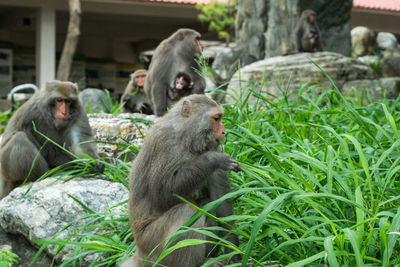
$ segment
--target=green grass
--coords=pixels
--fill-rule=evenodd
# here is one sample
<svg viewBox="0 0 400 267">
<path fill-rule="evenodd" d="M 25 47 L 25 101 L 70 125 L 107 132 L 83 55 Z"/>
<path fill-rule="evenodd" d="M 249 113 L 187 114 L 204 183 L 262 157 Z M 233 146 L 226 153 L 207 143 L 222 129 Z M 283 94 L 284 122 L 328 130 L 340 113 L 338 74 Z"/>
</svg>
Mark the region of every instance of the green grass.
<svg viewBox="0 0 400 267">
<path fill-rule="evenodd" d="M 278 262 L 286 266 L 400 266 L 399 243 L 400 229 L 400 197 L 399 182 L 400 140 L 398 131 L 400 98 L 392 100 L 368 101 L 368 96 L 360 95 L 356 98 L 341 95 L 332 82 L 332 88 L 327 88 L 320 94 L 312 87 L 302 87 L 297 94 L 274 99 L 266 98 L 251 91 L 252 85 L 243 84 L 242 94 L 253 94 L 258 100 L 254 103 L 249 103 L 246 97 L 233 104 L 224 105 L 226 113 L 224 120 L 227 134 L 223 149 L 241 163 L 243 172 L 231 173 L 232 192 L 224 197 L 233 197 L 236 215 L 220 219 L 221 223 L 235 219 L 235 225 L 229 232 L 240 236 L 240 246 L 236 247 L 222 238 L 217 238 L 215 244 L 231 247 L 243 256 L 242 267 L 249 261 L 256 263 Z M 64 262 L 62 266 L 78 265 L 84 255 L 98 253 L 99 257 L 91 266 L 113 266 L 114 262 L 121 263 L 135 251 L 135 245 L 129 228 L 126 208 L 115 212 L 111 209 L 101 214 L 89 211 L 86 219 L 90 222 L 73 235 L 80 241 L 53 239 L 38 242 L 44 244 L 72 245 L 75 249 L 72 259 Z M 126 177 L 130 168 L 126 162 L 115 160 L 113 164 L 107 164 L 106 175 L 112 180 L 121 182 L 126 186 Z M 187 240 L 167 249 L 166 254 L 179 246 L 198 244 L 200 240 Z M 221 201 L 221 199 L 199 209 L 200 213 L 206 213 Z M 196 230 L 213 237 L 209 227 Z M 186 231 L 195 218 L 180 229 Z M 221 254 L 219 260 L 232 256 Z"/>
</svg>

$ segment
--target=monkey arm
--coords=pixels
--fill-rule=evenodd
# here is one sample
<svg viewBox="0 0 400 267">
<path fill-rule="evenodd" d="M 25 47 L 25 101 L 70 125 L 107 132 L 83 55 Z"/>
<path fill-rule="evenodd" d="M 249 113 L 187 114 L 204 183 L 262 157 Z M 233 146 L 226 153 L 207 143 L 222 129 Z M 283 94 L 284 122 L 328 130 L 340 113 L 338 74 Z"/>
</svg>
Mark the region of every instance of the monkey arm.
<svg viewBox="0 0 400 267">
<path fill-rule="evenodd" d="M 224 153 L 213 151 L 208 151 L 208 152 L 201 154 L 195 158 L 189 159 L 172 168 L 167 166 L 165 169 L 167 170 L 171 169 L 161 180 L 159 183 L 154 183 L 158 188 L 154 192 L 162 195 L 161 199 L 165 199 L 163 203 L 159 203 L 163 206 L 163 209 L 167 209 L 178 203 L 178 199 L 174 196 L 177 195 L 187 197 L 191 195 L 198 189 L 205 184 L 207 180 L 215 171 L 220 170 L 226 171 L 231 170 L 237 171 L 241 168 L 236 161 L 228 155 Z M 160 174 L 166 170 L 160 168 Z M 160 198 L 159 194 L 158 196 L 153 196 L 156 198 Z"/>
<path fill-rule="evenodd" d="M 153 107 L 155 115 L 160 116 L 164 115 L 167 111 L 167 92 L 165 92 L 166 86 L 162 83 L 154 82 L 152 90 L 154 91 L 152 95 L 152 99 Z"/>
<path fill-rule="evenodd" d="M 226 194 L 230 192 L 230 183 L 228 173 L 225 171 L 219 170 L 215 170 L 212 174 L 209 179 L 209 185 L 208 187 L 211 200 L 215 200 L 220 198 Z M 225 217 L 230 216 L 234 214 L 232 199 L 228 199 L 224 200 L 218 208 L 216 212 L 217 217 Z M 227 240 L 239 247 L 239 240 L 237 236 L 230 234 L 227 239 Z M 232 257 L 232 262 L 241 262 L 241 257 L 238 253 Z M 220 232 L 217 234 L 222 237 L 228 234 L 223 231 Z M 225 253 L 227 254 L 233 251 L 233 250 L 225 247 Z M 231 228 L 226 225 L 220 225 L 228 230 Z M 234 221 L 230 221 L 229 224 L 233 226 Z"/>
<path fill-rule="evenodd" d="M 22 181 L 27 178 L 30 180 L 35 180 L 49 170 L 49 166 L 43 156 L 39 152 L 38 148 L 30 140 L 24 131 L 17 131 L 1 149 L 0 155 L 1 161 L 1 169 L 4 179 L 10 181 Z M 32 165 L 35 159 L 34 167 Z"/>
<path fill-rule="evenodd" d="M 316 39 L 317 39 L 316 47 L 316 51 L 323 51 L 323 47 L 322 46 L 320 33 L 318 28 L 316 28 L 317 32 L 318 35 Z"/>
<path fill-rule="evenodd" d="M 86 154 L 96 159 L 98 158 L 97 147 L 95 143 L 91 142 L 93 139 L 90 127 L 87 118 L 79 118 L 75 125 L 71 128 L 70 133 L 70 139 L 71 137 L 70 143 L 73 153 L 77 156 L 81 158 Z"/>
<path fill-rule="evenodd" d="M 297 28 L 295 32 L 295 39 L 296 51 L 301 52 L 302 50 L 301 39 L 303 35 L 303 31 L 301 25 L 299 25 L 301 26 Z"/>
</svg>

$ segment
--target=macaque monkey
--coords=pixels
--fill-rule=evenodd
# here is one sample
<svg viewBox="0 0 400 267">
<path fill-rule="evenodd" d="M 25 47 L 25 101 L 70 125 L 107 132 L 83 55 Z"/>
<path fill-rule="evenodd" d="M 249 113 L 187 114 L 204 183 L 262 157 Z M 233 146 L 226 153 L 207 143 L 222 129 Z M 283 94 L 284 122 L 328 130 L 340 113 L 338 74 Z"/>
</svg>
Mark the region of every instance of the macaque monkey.
<svg viewBox="0 0 400 267">
<path fill-rule="evenodd" d="M 162 41 L 156 49 L 153 56 L 150 64 L 146 81 L 144 87 L 145 92 L 151 107 L 155 115 L 160 116 L 167 112 L 167 108 L 169 108 L 168 95 L 166 92 L 175 78 L 177 73 L 182 72 L 186 73 L 190 76 L 193 83 L 192 93 L 197 94 L 204 94 L 205 86 L 205 79 L 197 73 L 193 68 L 198 68 L 196 61 L 196 57 L 202 53 L 203 47 L 200 41 L 201 35 L 196 31 L 189 29 L 180 29 L 168 38 Z"/>
<path fill-rule="evenodd" d="M 181 201 L 176 195 L 192 200 L 198 204 L 205 204 L 218 199 L 230 191 L 228 172 L 233 171 L 237 172 L 241 170 L 239 163 L 230 156 L 220 151 L 220 143 L 225 135 L 225 129 L 221 119 L 224 113 L 223 109 L 207 96 L 200 94 L 193 94 L 180 100 L 162 117 L 152 126 L 138 155 L 133 162 L 129 177 L 130 183 L 129 211 L 130 221 L 136 244 L 136 254 L 122 266 L 143 266 L 150 267 L 157 258 L 165 245 L 164 240 L 173 234 L 195 213 L 195 209 Z M 202 265 L 206 260 L 210 247 L 204 244 L 184 247 L 174 251 L 160 262 L 161 266 L 179 267 L 177 266 L 194 267 Z M 216 211 L 216 215 L 222 217 L 233 215 L 232 199 L 226 199 Z M 188 231 L 180 236 L 176 241 L 193 238 L 205 240 L 207 237 L 193 231 Z M 211 219 L 206 220 L 203 215 L 192 227 L 200 227 L 218 224 Z M 237 236 L 231 235 L 227 239 L 238 246 L 238 240 Z M 205 189 L 205 193 L 200 200 L 194 197 L 201 189 Z M 240 257 L 237 253 L 230 261 L 235 262 L 240 261 Z M 149 254 L 158 244 L 159 246 L 149 257 Z M 219 262 L 210 266 L 224 266 Z"/>
<path fill-rule="evenodd" d="M 311 52 L 322 51 L 322 46 L 320 40 L 320 33 L 316 21 L 316 13 L 312 10 L 308 9 L 303 11 L 301 16 L 297 24 L 295 29 L 296 45 L 296 50 L 299 52 Z"/>
<path fill-rule="evenodd" d="M 179 72 L 174 80 L 174 81 L 168 89 L 168 100 L 169 106 L 171 106 L 175 103 L 182 98 L 191 94 L 192 94 L 193 83 L 189 75 L 183 72 Z"/>
<path fill-rule="evenodd" d="M 134 113 L 153 114 L 143 89 L 147 74 L 147 71 L 143 69 L 139 69 L 134 72 L 130 77 L 130 81 L 129 81 L 124 93 L 121 98 L 121 103 L 124 103 L 123 112 Z"/>
<path fill-rule="evenodd" d="M 98 158 L 96 143 L 87 142 L 93 139 L 87 116 L 78 98 L 78 89 L 76 84 L 70 82 L 52 81 L 38 91 L 14 113 L 5 130 L 0 145 L 0 200 L 25 180 L 32 181 L 36 180 L 49 170 L 72 160 L 73 157 L 45 138 L 42 134 L 54 142 L 70 151 L 77 156 L 82 158 L 87 154 L 94 158 Z M 97 163 L 95 168 L 101 172 L 104 168 L 104 164 Z"/>
</svg>

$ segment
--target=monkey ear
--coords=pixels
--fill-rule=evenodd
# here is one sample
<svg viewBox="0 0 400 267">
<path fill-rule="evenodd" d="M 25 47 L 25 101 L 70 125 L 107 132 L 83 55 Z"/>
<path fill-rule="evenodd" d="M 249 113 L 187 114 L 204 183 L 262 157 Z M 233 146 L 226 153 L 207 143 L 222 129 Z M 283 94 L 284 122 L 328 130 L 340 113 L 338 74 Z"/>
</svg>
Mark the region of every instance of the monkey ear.
<svg viewBox="0 0 400 267">
<path fill-rule="evenodd" d="M 184 38 L 185 37 L 183 33 L 181 32 L 180 32 L 178 37 L 181 42 Z"/>
<path fill-rule="evenodd" d="M 47 81 L 45 84 L 45 90 L 48 91 L 52 90 L 55 86 L 56 88 L 56 85 L 60 83 L 58 80 L 53 80 L 51 81 Z"/>
<path fill-rule="evenodd" d="M 182 105 L 182 107 L 181 114 L 185 117 L 190 117 L 192 113 L 193 107 L 192 103 L 190 101 L 186 100 L 185 99 Z"/>
</svg>

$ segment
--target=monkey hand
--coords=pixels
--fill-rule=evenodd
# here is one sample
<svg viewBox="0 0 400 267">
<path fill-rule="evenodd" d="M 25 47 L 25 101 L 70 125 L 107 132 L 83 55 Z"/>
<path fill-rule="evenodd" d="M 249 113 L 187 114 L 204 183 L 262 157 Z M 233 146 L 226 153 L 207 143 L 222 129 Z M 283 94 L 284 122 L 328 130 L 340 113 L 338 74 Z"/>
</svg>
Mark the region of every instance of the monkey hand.
<svg viewBox="0 0 400 267">
<path fill-rule="evenodd" d="M 130 101 L 131 97 L 130 95 L 124 95 L 122 98 L 122 100 L 126 102 Z"/>
<path fill-rule="evenodd" d="M 210 161 L 211 163 L 216 165 L 217 168 L 227 171 L 232 171 L 236 172 L 241 171 L 241 169 L 240 165 L 237 161 L 227 154 L 219 152 L 211 151 L 207 153 L 207 157 Z"/>
</svg>

